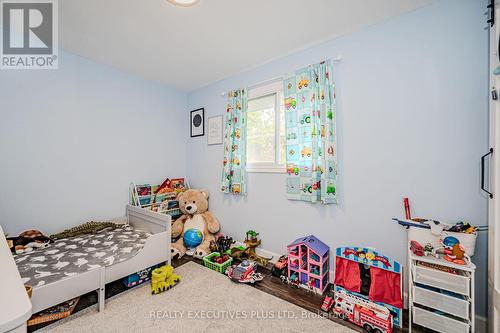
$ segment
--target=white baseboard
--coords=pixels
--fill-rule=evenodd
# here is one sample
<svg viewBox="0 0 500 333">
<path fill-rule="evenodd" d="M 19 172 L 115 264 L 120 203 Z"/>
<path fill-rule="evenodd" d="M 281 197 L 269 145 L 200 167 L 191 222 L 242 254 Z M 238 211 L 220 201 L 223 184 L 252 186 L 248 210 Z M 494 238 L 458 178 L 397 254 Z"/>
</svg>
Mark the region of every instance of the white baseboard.
<svg viewBox="0 0 500 333">
<path fill-rule="evenodd" d="M 279 258 L 282 254 L 275 253 L 271 251 L 266 250 L 261 248 L 256 248 L 256 253 L 260 256 L 268 258 L 272 257 L 272 258 L 269 262 L 274 264 Z M 245 243 L 238 241 L 236 241 L 234 245 L 235 247 L 241 246 L 245 247 L 246 246 Z"/>
</svg>

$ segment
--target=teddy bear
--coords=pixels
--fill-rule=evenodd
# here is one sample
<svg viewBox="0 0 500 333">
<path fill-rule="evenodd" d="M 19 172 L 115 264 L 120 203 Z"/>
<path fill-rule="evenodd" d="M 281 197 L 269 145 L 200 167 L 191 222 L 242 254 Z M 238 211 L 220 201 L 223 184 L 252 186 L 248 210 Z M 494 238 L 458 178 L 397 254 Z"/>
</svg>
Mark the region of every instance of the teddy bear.
<svg viewBox="0 0 500 333">
<path fill-rule="evenodd" d="M 171 253 L 173 259 L 180 258 L 186 253 L 187 249 L 184 243 L 184 232 L 188 230 L 193 229 L 200 231 L 203 236 L 203 240 L 195 249 L 193 255 L 196 258 L 202 258 L 210 253 L 210 243 L 215 240 L 215 235 L 220 231 L 220 225 L 218 220 L 212 213 L 208 211 L 208 204 L 209 192 L 205 190 L 190 189 L 177 195 L 177 199 L 179 203 L 179 207 L 183 215 L 174 222 L 172 226 L 172 238 L 180 237 L 177 241 L 172 244 Z"/>
</svg>

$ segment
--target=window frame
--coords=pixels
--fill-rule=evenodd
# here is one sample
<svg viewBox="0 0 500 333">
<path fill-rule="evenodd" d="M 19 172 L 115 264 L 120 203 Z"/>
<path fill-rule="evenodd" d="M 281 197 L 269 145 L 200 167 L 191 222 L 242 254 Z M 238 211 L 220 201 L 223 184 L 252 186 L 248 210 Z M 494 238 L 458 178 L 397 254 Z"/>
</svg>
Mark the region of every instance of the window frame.
<svg viewBox="0 0 500 333">
<path fill-rule="evenodd" d="M 275 95 L 275 107 L 274 105 L 275 113 L 275 163 L 250 163 L 247 159 L 246 167 L 246 171 L 252 173 L 286 173 L 286 160 L 281 164 L 279 164 L 280 154 L 281 156 L 280 135 L 281 128 L 285 126 L 285 122 L 281 123 L 281 116 L 280 118 L 281 111 L 284 106 L 283 97 L 283 82 L 281 79 L 275 81 L 254 87 L 248 89 L 248 101 L 273 95 Z M 286 152 L 286 142 L 284 148 Z"/>
</svg>

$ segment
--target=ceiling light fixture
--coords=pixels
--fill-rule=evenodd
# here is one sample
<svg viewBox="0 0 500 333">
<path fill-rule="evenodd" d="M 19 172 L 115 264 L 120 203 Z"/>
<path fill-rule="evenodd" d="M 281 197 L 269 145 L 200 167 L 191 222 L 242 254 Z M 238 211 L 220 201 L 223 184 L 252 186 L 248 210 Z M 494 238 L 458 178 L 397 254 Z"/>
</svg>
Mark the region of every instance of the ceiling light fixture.
<svg viewBox="0 0 500 333">
<path fill-rule="evenodd" d="M 192 6 L 198 3 L 201 0 L 166 0 L 169 2 L 177 6 L 188 7 Z"/>
</svg>

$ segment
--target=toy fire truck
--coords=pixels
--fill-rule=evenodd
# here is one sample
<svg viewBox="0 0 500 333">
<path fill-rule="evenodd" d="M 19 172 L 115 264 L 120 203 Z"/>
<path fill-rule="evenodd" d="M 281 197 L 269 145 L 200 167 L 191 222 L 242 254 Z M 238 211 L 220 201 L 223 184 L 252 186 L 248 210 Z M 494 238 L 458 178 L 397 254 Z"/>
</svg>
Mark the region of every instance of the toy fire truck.
<svg viewBox="0 0 500 333">
<path fill-rule="evenodd" d="M 392 333 L 392 316 L 390 312 L 387 308 L 354 295 L 343 292 L 335 292 L 335 304 L 333 310 L 334 315 L 342 319 L 347 320 L 361 327 L 368 332 L 379 333 Z"/>
</svg>

